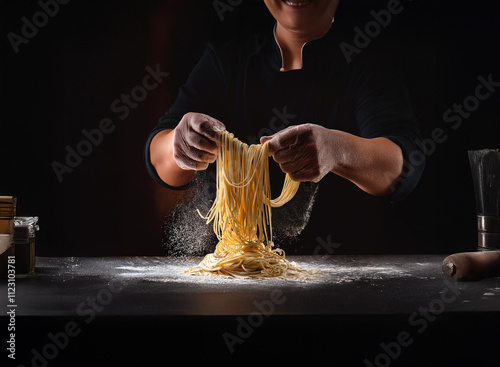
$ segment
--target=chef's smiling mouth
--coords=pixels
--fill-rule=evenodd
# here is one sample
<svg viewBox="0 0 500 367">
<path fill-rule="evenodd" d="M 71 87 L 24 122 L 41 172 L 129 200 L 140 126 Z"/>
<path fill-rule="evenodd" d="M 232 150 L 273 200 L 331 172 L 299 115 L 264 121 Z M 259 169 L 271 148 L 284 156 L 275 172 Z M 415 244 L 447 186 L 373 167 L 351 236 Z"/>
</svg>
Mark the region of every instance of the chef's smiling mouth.
<svg viewBox="0 0 500 367">
<path fill-rule="evenodd" d="M 281 1 L 290 6 L 298 8 L 311 4 L 314 0 L 283 0 Z"/>
</svg>

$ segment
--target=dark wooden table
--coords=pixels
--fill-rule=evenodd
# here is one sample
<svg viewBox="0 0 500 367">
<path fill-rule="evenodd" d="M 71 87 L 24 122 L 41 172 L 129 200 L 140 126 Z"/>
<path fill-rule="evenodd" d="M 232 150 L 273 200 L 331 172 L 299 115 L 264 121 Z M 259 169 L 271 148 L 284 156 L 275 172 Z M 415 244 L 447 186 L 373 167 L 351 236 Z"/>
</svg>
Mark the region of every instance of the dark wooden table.
<svg viewBox="0 0 500 367">
<path fill-rule="evenodd" d="M 198 362 L 247 365 L 293 362 L 306 358 L 309 365 L 368 366 L 500 365 L 500 278 L 491 278 L 476 282 L 455 282 L 442 277 L 441 263 L 446 255 L 394 255 L 390 256 L 314 256 L 288 257 L 304 268 L 321 270 L 317 275 L 305 281 L 229 279 L 188 275 L 184 270 L 199 263 L 200 258 L 144 257 L 78 258 L 37 258 L 36 276 L 16 280 L 15 309 L 16 365 L 32 366 L 78 366 L 147 365 L 161 359 L 167 366 L 179 358 L 189 366 Z M 3 315 L 5 336 L 10 318 Z M 4 315 L 13 308 L 3 301 Z M 2 283 L 1 293 L 7 295 L 6 283 Z"/>
</svg>

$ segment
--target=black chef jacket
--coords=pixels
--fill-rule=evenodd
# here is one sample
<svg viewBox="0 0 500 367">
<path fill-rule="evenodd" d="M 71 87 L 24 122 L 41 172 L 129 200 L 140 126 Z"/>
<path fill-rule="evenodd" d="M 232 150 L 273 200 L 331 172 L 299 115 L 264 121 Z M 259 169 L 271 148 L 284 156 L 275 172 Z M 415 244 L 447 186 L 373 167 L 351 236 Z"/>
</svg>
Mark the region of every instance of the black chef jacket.
<svg viewBox="0 0 500 367">
<path fill-rule="evenodd" d="M 282 71 L 282 54 L 275 37 L 275 27 L 246 38 L 221 45 L 209 44 L 176 99 L 151 133 L 147 141 L 145 155 L 148 172 L 159 183 L 171 189 L 187 189 L 197 184 L 208 186 L 214 179 L 214 174 L 199 173 L 191 183 L 181 188 L 170 187 L 159 178 L 149 158 L 149 145 L 155 134 L 164 129 L 174 129 L 186 112 L 197 112 L 209 115 L 223 122 L 228 130 L 242 141 L 257 144 L 260 136 L 272 134 L 288 126 L 305 123 L 319 124 L 330 129 L 339 129 L 365 138 L 386 137 L 401 147 L 405 161 L 405 175 L 387 202 L 395 203 L 405 198 L 416 186 L 424 168 L 418 123 L 411 109 L 406 90 L 394 71 L 380 60 L 360 56 L 347 60 L 340 46 L 341 40 L 333 23 L 331 29 L 322 37 L 304 44 L 302 52 L 303 66 L 301 70 Z M 333 249 L 350 247 L 352 251 L 372 246 L 380 248 L 387 239 L 387 225 L 379 212 L 384 204 L 380 200 L 362 192 L 351 183 L 330 173 L 319 184 L 303 183 L 296 198 L 282 208 L 273 210 L 273 229 L 276 239 L 289 243 L 291 237 L 300 239 L 300 246 L 292 248 L 294 253 L 331 253 Z M 277 164 L 271 164 L 272 196 L 278 196 L 284 177 Z M 214 197 L 214 190 L 208 190 L 209 195 Z M 207 194 L 206 188 L 200 191 Z"/>
</svg>

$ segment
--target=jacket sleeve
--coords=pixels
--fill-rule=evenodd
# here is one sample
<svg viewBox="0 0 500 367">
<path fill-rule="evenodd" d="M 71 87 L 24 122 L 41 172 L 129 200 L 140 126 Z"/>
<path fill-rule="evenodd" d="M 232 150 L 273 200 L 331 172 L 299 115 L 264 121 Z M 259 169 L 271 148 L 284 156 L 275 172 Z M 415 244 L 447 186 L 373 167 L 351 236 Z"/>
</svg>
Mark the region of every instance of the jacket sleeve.
<svg viewBox="0 0 500 367">
<path fill-rule="evenodd" d="M 157 125 L 151 132 L 146 140 L 145 149 L 145 160 L 146 168 L 150 176 L 158 183 L 165 187 L 175 190 L 183 190 L 193 186 L 198 182 L 198 175 L 189 183 L 181 187 L 174 187 L 167 184 L 160 178 L 151 162 L 150 155 L 150 145 L 152 140 L 156 134 L 163 130 L 175 128 L 185 114 L 189 112 L 196 112 L 206 114 L 218 119 L 220 113 L 225 92 L 225 87 L 224 74 L 215 50 L 211 45 L 208 44 L 201 58 L 191 73 L 185 84 L 180 88 L 178 96 L 168 110 L 165 115 L 160 118 Z"/>
<path fill-rule="evenodd" d="M 417 185 L 425 168 L 426 155 L 420 132 L 419 124 L 410 105 L 408 93 L 402 82 L 398 77 L 396 72 L 385 67 L 370 66 L 359 76 L 355 112 L 357 126 L 361 136 L 365 138 L 385 137 L 391 140 L 401 148 L 404 160 L 403 173 L 389 198 L 392 203 L 400 201 L 409 195 Z"/>
</svg>

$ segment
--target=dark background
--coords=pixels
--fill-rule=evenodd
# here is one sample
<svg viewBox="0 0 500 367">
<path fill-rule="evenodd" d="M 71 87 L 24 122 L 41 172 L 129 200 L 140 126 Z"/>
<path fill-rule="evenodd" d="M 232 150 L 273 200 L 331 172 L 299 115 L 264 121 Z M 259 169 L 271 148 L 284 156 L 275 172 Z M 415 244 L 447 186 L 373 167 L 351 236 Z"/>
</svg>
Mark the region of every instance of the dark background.
<svg viewBox="0 0 500 367">
<path fill-rule="evenodd" d="M 18 216 L 40 216 L 40 230 L 37 235 L 37 256 L 163 255 L 167 253 L 162 244 L 164 218 L 172 206 L 189 193 L 172 192 L 158 185 L 147 175 L 143 161 L 143 148 L 146 137 L 173 100 L 178 89 L 200 56 L 206 41 L 228 39 L 236 34 L 244 34 L 272 21 L 262 1 L 245 0 L 232 11 L 224 12 L 222 22 L 211 1 L 194 0 L 92 1 L 73 0 L 59 7 L 58 13 L 15 54 L 7 38 L 9 31 L 21 35 L 22 17 L 31 18 L 41 7 L 34 1 L 0 1 L 1 52 L 0 145 L 0 194 L 18 196 Z M 478 107 L 456 132 L 443 119 L 444 112 L 474 93 L 480 75 L 500 82 L 500 7 L 498 1 L 414 0 L 403 3 L 405 8 L 363 52 L 395 56 L 402 69 L 425 139 L 439 126 L 447 132 L 448 139 L 429 156 L 425 172 L 417 189 L 403 202 L 387 209 L 384 225 L 401 242 L 381 252 L 427 252 L 444 253 L 476 248 L 475 205 L 467 153 L 467 149 L 500 148 L 500 89 Z M 74 148 L 83 139 L 82 130 L 96 129 L 103 118 L 110 118 L 116 127 L 72 172 L 64 174 L 63 181 L 59 182 L 51 166 L 53 161 L 64 163 L 67 145 Z M 109 107 L 114 100 L 141 83 L 147 65 L 171 74 L 122 120 Z M 363 27 L 370 18 L 369 11 L 386 8 L 387 1 L 344 1 L 336 17 L 345 31 L 353 34 L 353 26 Z M 363 220 L 370 221 L 381 214 L 367 212 L 362 215 Z M 361 232 L 359 223 L 352 222 L 352 231 Z M 365 253 L 374 252 L 367 242 Z M 346 201 L 331 210 L 341 210 Z M 341 251 L 348 254 L 350 249 L 344 246 Z"/>
</svg>

